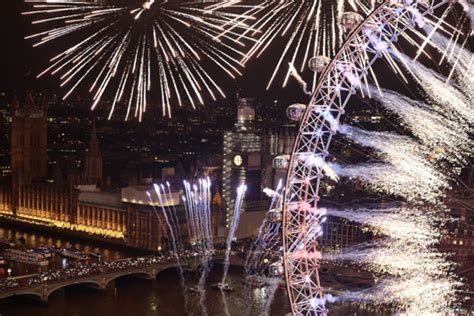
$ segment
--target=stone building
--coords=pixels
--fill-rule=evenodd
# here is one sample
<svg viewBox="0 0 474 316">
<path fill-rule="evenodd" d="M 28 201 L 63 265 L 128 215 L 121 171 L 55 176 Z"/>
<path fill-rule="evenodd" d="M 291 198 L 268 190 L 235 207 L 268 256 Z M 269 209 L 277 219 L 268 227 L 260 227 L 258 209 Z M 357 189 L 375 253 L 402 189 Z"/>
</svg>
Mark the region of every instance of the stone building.
<svg viewBox="0 0 474 316">
<path fill-rule="evenodd" d="M 95 124 L 93 126 L 88 150 L 86 154 L 82 178 L 70 172 L 64 180 L 59 165 L 56 166 L 57 178 L 62 181 L 47 181 L 47 167 L 48 163 L 47 150 L 47 110 L 45 98 L 35 97 L 42 102 L 36 102 L 34 95 L 28 94 L 22 107 L 17 99 L 13 100 L 12 111 L 11 163 L 12 181 L 8 184 L 0 186 L 0 216 L 10 221 L 16 221 L 61 230 L 69 230 L 81 234 L 112 240 L 116 242 L 144 249 L 156 250 L 165 248 L 168 244 L 161 205 L 146 200 L 146 191 L 152 190 L 152 186 L 133 186 L 125 188 L 118 192 L 104 192 L 96 189 L 102 182 L 102 157 Z M 184 207 L 181 201 L 179 192 L 173 192 L 173 203 L 165 206 L 173 209 L 179 219 L 183 242 L 188 238 Z M 216 235 L 220 210 L 220 206 L 214 205 L 212 209 L 212 226 Z"/>
</svg>

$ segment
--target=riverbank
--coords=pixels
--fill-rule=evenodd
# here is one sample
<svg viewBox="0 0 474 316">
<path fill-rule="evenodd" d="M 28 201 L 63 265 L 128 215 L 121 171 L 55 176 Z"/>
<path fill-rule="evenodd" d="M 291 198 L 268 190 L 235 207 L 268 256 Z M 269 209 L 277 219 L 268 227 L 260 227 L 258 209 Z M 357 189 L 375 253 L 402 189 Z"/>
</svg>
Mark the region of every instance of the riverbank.
<svg viewBox="0 0 474 316">
<path fill-rule="evenodd" d="M 142 248 L 127 244 L 125 240 L 105 237 L 78 231 L 37 223 L 15 219 L 3 216 L 0 216 L 0 226 L 11 228 L 17 228 L 29 231 L 35 233 L 42 233 L 58 237 L 65 237 L 80 241 L 92 242 L 99 244 L 105 244 L 110 247 L 124 250 L 135 251 L 144 254 L 150 254 L 157 253 L 148 249 Z"/>
</svg>

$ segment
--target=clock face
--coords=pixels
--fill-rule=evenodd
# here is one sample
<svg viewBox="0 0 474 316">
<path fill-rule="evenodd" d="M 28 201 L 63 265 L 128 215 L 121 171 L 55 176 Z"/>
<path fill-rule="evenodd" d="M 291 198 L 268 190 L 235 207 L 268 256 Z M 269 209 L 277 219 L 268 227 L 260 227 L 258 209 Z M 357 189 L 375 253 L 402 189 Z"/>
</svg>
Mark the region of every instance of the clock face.
<svg viewBox="0 0 474 316">
<path fill-rule="evenodd" d="M 234 156 L 234 157 L 233 161 L 236 166 L 241 166 L 243 162 L 243 160 L 242 156 L 238 155 Z"/>
</svg>

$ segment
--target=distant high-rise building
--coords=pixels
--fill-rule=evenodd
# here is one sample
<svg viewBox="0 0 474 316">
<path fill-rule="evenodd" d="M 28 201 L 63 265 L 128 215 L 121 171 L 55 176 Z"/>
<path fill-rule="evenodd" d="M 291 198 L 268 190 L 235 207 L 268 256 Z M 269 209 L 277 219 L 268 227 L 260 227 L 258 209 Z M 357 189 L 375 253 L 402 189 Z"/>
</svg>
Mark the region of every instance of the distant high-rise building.
<svg viewBox="0 0 474 316">
<path fill-rule="evenodd" d="M 91 136 L 89 144 L 89 148 L 86 155 L 84 167 L 84 171 L 83 178 L 86 183 L 91 184 L 102 184 L 103 168 L 103 161 L 96 132 L 96 126 L 94 122 Z"/>
</svg>

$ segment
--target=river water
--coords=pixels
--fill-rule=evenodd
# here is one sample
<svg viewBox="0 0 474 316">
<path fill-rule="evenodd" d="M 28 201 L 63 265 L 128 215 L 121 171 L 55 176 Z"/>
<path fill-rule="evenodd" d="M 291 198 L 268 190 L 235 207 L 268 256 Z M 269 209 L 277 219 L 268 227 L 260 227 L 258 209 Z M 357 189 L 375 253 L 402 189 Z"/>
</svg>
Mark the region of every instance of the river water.
<svg viewBox="0 0 474 316">
<path fill-rule="evenodd" d="M 120 278 L 110 284 L 106 290 L 100 290 L 78 286 L 71 286 L 57 291 L 50 295 L 48 303 L 42 303 L 26 297 L 14 297 L 0 300 L 0 316 L 99 316 L 129 316 L 153 315 L 166 316 L 203 315 L 202 308 L 199 303 L 199 296 L 195 293 L 187 292 L 188 303 L 186 308 L 184 298 L 176 269 L 169 269 L 160 273 L 155 280 L 149 280 L 130 277 Z M 243 316 L 264 315 L 264 305 L 266 293 L 264 289 L 248 289 L 242 283 L 242 267 L 231 266 L 227 281 L 235 288 L 235 292 L 223 295 L 220 291 L 211 288 L 210 284 L 220 281 L 222 274 L 222 265 L 216 264 L 213 268 L 207 283 L 207 287 L 205 305 L 209 316 Z M 25 238 L 25 246 L 30 247 L 42 245 L 55 245 L 62 248 L 72 246 L 87 252 L 100 252 L 105 260 L 111 260 L 144 254 L 137 251 L 122 249 L 104 244 L 50 235 L 21 229 L 0 227 L 0 238 L 7 238 L 11 240 L 18 241 L 21 237 Z M 283 316 L 289 313 L 290 309 L 286 294 L 286 289 L 282 288 L 277 290 L 274 300 L 267 315 Z M 385 315 L 380 311 L 372 311 L 348 304 L 344 304 L 331 307 L 331 315 Z M 38 267 L 15 264 L 10 264 L 0 271 L 0 276 L 6 277 L 6 270 L 9 266 L 13 270 L 12 275 L 20 275 L 38 272 Z M 60 268 L 68 263 L 58 256 L 52 260 L 51 268 Z M 189 285 L 197 284 L 198 276 L 190 273 L 186 278 Z"/>
</svg>

